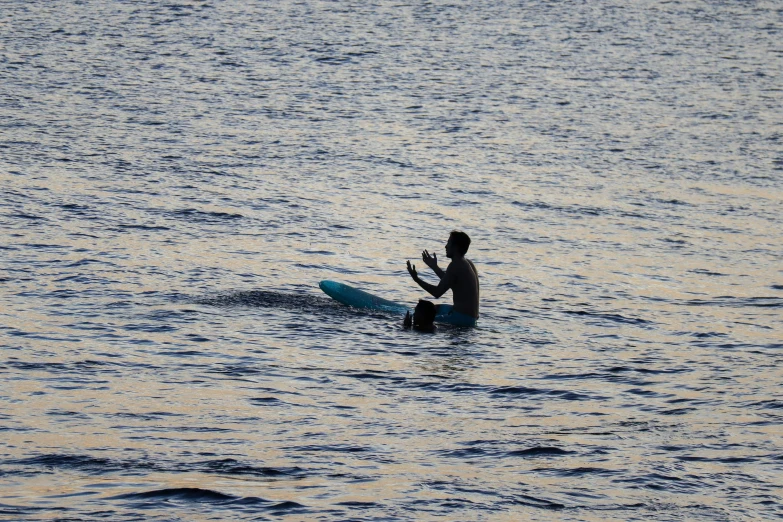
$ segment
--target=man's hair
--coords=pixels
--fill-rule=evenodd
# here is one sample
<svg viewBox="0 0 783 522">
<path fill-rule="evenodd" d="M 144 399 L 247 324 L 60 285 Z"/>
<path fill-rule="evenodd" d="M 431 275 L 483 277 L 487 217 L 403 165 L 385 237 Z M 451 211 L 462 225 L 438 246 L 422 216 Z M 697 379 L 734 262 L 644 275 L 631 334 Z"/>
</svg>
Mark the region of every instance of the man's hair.
<svg viewBox="0 0 783 522">
<path fill-rule="evenodd" d="M 432 324 L 436 315 L 436 309 L 435 304 L 428 300 L 420 299 L 417 307 L 419 310 L 416 315 L 417 322 L 421 325 L 428 325 Z"/>
<path fill-rule="evenodd" d="M 464 256 L 467 252 L 469 248 L 471 241 L 469 237 L 466 233 L 459 231 L 455 230 L 451 232 L 450 236 L 453 240 L 453 244 L 461 254 Z"/>
</svg>

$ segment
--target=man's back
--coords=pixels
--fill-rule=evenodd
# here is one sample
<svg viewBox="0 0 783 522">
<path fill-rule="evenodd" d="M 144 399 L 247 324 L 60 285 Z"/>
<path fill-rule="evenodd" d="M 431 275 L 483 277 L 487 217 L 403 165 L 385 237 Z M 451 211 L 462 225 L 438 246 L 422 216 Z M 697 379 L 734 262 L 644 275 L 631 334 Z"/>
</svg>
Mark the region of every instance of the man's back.
<svg viewBox="0 0 783 522">
<path fill-rule="evenodd" d="M 457 257 L 451 262 L 446 271 L 447 275 L 451 284 L 451 288 L 453 295 L 453 303 L 455 311 L 475 318 L 479 318 L 479 284 L 477 272 L 472 262 L 464 257 Z"/>
</svg>

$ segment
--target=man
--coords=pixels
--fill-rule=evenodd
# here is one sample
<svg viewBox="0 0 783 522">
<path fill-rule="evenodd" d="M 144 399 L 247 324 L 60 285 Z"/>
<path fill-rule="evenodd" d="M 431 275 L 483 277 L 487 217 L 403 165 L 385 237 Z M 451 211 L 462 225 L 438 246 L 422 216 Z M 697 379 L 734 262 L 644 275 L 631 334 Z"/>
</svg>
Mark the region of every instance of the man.
<svg viewBox="0 0 783 522">
<path fill-rule="evenodd" d="M 461 326 L 475 326 L 479 315 L 479 285 L 477 272 L 472 262 L 465 258 L 471 241 L 468 235 L 459 231 L 452 231 L 445 247 L 446 256 L 452 260 L 445 272 L 438 267 L 436 254 L 430 255 L 426 249 L 422 254 L 422 261 L 433 270 L 440 279 L 439 285 L 433 285 L 421 280 L 418 275 L 414 265 L 407 261 L 407 268 L 414 281 L 435 298 L 441 297 L 447 290 L 451 289 L 453 294 L 453 306 L 444 304 L 438 305 L 437 313 L 439 322 L 445 322 Z"/>
</svg>

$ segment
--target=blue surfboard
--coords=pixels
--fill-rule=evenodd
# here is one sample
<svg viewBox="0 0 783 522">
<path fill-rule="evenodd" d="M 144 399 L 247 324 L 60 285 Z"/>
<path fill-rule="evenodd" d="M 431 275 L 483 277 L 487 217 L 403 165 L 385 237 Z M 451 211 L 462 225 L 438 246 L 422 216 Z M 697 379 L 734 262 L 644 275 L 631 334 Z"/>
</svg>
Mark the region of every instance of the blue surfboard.
<svg viewBox="0 0 783 522">
<path fill-rule="evenodd" d="M 369 293 L 339 282 L 325 280 L 320 282 L 319 287 L 328 295 L 337 301 L 353 307 L 363 309 L 380 310 L 395 313 L 405 314 L 410 308 L 401 304 L 375 296 Z"/>
</svg>

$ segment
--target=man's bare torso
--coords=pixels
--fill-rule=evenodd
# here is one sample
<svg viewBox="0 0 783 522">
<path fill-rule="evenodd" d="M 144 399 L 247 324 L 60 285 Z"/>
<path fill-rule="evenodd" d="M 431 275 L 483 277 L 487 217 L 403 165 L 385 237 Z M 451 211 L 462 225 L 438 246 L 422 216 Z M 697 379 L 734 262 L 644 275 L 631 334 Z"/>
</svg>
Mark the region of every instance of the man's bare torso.
<svg viewBox="0 0 783 522">
<path fill-rule="evenodd" d="M 451 284 L 451 288 L 453 295 L 453 305 L 455 311 L 475 318 L 479 318 L 479 284 L 477 272 L 473 263 L 464 257 L 460 257 L 452 261 L 449 265 L 446 271 L 447 276 Z"/>
</svg>

